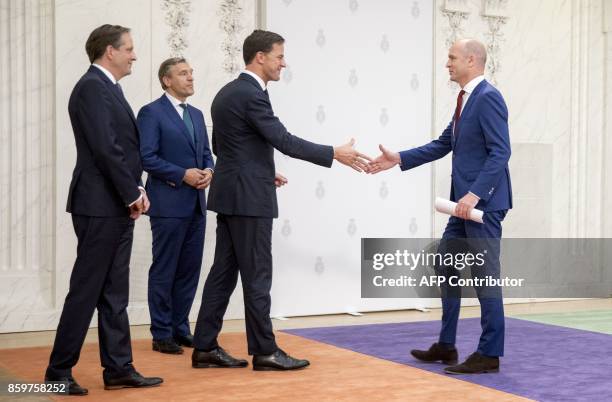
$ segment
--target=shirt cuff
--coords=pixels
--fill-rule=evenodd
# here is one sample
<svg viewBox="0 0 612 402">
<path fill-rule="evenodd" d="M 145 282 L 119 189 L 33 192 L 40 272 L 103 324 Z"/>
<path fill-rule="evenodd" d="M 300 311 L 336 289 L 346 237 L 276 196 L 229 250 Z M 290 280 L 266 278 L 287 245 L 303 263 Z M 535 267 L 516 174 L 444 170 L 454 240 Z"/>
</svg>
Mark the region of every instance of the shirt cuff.
<svg viewBox="0 0 612 402">
<path fill-rule="evenodd" d="M 469 190 L 469 194 L 471 194 L 479 200 L 480 200 L 480 197 L 472 192 L 470 191 Z"/>
<path fill-rule="evenodd" d="M 129 207 L 131 207 L 135 204 L 139 202 L 143 199 L 143 195 L 141 192 L 141 194 L 136 200 L 129 204 Z"/>
</svg>

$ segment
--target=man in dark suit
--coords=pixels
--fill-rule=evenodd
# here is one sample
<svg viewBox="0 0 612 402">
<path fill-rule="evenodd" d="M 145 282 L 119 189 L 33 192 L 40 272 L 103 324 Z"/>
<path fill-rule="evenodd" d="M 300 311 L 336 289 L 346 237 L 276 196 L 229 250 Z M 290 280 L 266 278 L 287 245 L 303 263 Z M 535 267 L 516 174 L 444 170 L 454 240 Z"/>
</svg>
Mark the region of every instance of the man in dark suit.
<svg viewBox="0 0 612 402">
<path fill-rule="evenodd" d="M 272 222 L 278 215 L 276 188 L 286 183 L 286 179 L 275 172 L 274 149 L 294 158 L 301 159 L 321 166 L 330 167 L 334 159 L 359 171 L 367 168 L 366 157 L 352 149 L 353 141 L 338 147 L 314 144 L 289 133 L 273 112 L 266 86 L 269 81 L 279 81 L 281 70 L 285 67 L 283 37 L 271 32 L 256 30 L 244 40 L 243 53 L 246 69 L 239 77 L 222 88 L 215 97 L 212 106 L 213 133 L 212 143 L 217 162 L 208 198 L 208 209 L 217 212 L 217 232 L 214 262 L 204 287 L 203 297 L 194 335 L 193 367 L 246 367 L 247 360 L 233 358 L 218 345 L 217 336 L 221 329 L 224 314 L 240 273 L 244 296 L 248 353 L 253 356 L 253 369 L 258 370 L 288 370 L 309 366 L 308 360 L 295 359 L 284 352 L 276 344 L 270 317 L 272 266 L 271 244 Z"/>
<path fill-rule="evenodd" d="M 439 159 L 452 151 L 452 173 L 451 200 L 457 202 L 455 216 L 450 217 L 444 233 L 439 254 L 447 251 L 444 247 L 456 248 L 457 239 L 469 239 L 468 244 L 485 253 L 484 273 L 472 269 L 472 275 L 500 278 L 500 265 L 499 258 L 502 229 L 501 223 L 512 205 L 512 194 L 508 163 L 511 152 L 508 125 L 508 111 L 501 93 L 484 79 L 486 48 L 478 41 L 466 39 L 458 41 L 450 48 L 447 65 L 451 80 L 457 82 L 461 88 L 452 120 L 439 138 L 424 146 L 397 153 L 380 146 L 382 153 L 371 166 L 371 172 L 376 173 L 399 164 L 402 171 Z M 431 346 L 429 350 L 412 350 L 412 355 L 421 361 L 439 361 L 454 365 L 444 369 L 449 374 L 461 374 L 491 372 L 499 372 L 499 357 L 504 355 L 504 316 L 502 295 L 499 287 L 476 287 L 482 314 L 482 333 L 477 350 L 464 363 L 456 365 L 458 355 L 455 346 L 456 332 L 460 306 L 460 289 L 450 289 L 447 284 L 443 289 L 442 297 L 443 315 L 439 341 Z M 470 211 L 475 207 L 484 211 L 483 224 L 469 220 Z M 443 271 L 447 275 L 458 274 L 454 267 Z"/>
<path fill-rule="evenodd" d="M 183 353 L 182 346 L 193 347 L 193 337 L 190 330 L 188 318 L 197 287 L 202 261 L 206 220 L 206 208 L 205 189 L 211 181 L 214 166 L 203 115 L 200 110 L 186 103 L 188 97 L 194 94 L 192 69 L 184 58 L 170 58 L 160 65 L 158 76 L 165 93 L 158 99 L 142 108 L 138 115 L 137 121 L 141 137 L 141 151 L 143 167 L 148 174 L 146 190 L 152 204 L 149 213 L 153 240 L 153 260 L 149 271 L 148 290 L 148 299 L 153 339 L 153 349 L 162 353 L 177 354 Z"/>
<path fill-rule="evenodd" d="M 77 363 L 82 345 L 95 309 L 98 309 L 98 327 L 100 351 L 105 389 L 155 386 L 162 382 L 161 378 L 144 378 L 133 367 L 127 307 L 129 287 L 129 264 L 133 237 L 134 221 L 149 208 L 149 202 L 141 181 L 142 168 L 139 151 L 139 138 L 134 115 L 121 90 L 117 81 L 131 73 L 131 66 L 136 57 L 129 29 L 121 26 L 102 25 L 91 33 L 86 44 L 86 50 L 92 65 L 78 82 L 72 92 L 68 107 L 77 149 L 77 159 L 68 196 L 67 211 L 71 213 L 74 229 L 78 239 L 77 257 L 71 274 L 69 291 L 66 297 L 45 377 L 46 381 L 63 381 L 69 383 L 69 394 L 83 395 L 89 393 L 72 378 L 72 367 Z"/>
</svg>

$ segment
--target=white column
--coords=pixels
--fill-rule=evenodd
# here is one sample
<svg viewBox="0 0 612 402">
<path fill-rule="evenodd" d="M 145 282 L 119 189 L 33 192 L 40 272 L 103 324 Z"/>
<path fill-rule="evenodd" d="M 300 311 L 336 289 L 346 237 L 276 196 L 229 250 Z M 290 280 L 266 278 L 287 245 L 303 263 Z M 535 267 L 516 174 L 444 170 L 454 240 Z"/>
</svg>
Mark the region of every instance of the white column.
<svg viewBox="0 0 612 402">
<path fill-rule="evenodd" d="M 604 81 L 603 85 L 605 93 L 604 102 L 604 148 L 604 162 L 602 186 L 603 187 L 602 218 L 602 237 L 612 237 L 612 162 L 611 158 L 612 154 L 612 0 L 603 0 L 603 25 L 605 60 Z"/>
<path fill-rule="evenodd" d="M 53 109 L 54 74 L 53 65 L 53 0 L 11 0 L 0 4 L 0 110 L 2 114 L 0 131 L 0 332 L 18 329 L 19 323 L 13 319 L 23 312 L 52 307 L 53 301 L 53 235 L 54 231 L 53 202 L 53 156 L 54 152 Z"/>
</svg>

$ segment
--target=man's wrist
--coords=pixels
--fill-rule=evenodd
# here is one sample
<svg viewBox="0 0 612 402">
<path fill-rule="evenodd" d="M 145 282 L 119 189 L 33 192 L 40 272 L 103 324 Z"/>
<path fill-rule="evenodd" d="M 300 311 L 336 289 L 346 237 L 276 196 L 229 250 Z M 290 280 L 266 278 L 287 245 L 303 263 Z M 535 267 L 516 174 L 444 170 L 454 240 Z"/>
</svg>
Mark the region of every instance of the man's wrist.
<svg viewBox="0 0 612 402">
<path fill-rule="evenodd" d="M 139 202 L 143 199 L 143 193 L 141 192 L 140 196 L 134 201 L 127 206 L 131 207 Z"/>
</svg>

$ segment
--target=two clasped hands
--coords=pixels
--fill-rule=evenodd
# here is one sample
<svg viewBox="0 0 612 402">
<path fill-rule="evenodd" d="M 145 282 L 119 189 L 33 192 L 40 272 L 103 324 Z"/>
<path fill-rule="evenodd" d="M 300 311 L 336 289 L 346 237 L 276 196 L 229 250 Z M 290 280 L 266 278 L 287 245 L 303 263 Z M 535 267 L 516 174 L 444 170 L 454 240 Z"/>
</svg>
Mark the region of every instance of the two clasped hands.
<svg viewBox="0 0 612 402">
<path fill-rule="evenodd" d="M 191 168 L 186 170 L 183 178 L 183 182 L 192 187 L 199 190 L 207 188 L 210 184 L 212 179 L 213 173 L 212 169 L 205 169 Z M 140 187 L 141 196 L 139 199 L 129 206 L 130 217 L 134 220 L 138 219 L 140 216 L 148 211 L 150 207 L 150 202 L 144 188 Z"/>
<path fill-rule="evenodd" d="M 359 172 L 364 172 L 370 174 L 376 174 L 400 164 L 401 161 L 399 152 L 392 151 L 379 144 L 379 148 L 382 153 L 374 159 L 366 155 L 359 152 L 354 148 L 355 140 L 351 139 L 348 143 L 342 145 L 334 148 L 334 159 L 341 163 L 350 167 Z M 458 201 L 455 211 L 456 216 L 463 219 L 469 219 L 471 211 L 477 204 L 480 199 L 472 193 L 468 193 Z M 287 179 L 281 175 L 277 173 L 275 181 L 276 186 L 279 187 L 287 183 Z"/>
</svg>

